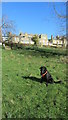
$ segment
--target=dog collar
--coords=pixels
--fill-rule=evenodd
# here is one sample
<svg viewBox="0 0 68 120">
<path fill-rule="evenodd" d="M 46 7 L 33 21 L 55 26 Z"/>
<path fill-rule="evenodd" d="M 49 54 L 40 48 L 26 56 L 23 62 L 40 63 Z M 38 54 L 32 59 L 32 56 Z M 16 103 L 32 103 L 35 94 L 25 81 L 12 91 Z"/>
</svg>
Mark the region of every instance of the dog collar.
<svg viewBox="0 0 68 120">
<path fill-rule="evenodd" d="M 47 70 L 43 75 L 42 73 L 42 77 L 43 77 L 47 74 Z"/>
</svg>

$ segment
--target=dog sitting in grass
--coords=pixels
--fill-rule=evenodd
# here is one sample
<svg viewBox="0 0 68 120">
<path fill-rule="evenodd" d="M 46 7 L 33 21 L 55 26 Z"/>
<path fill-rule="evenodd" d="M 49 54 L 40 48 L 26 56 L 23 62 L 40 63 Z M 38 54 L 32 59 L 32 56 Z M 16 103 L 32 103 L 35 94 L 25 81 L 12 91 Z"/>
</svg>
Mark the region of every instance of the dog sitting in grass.
<svg viewBox="0 0 68 120">
<path fill-rule="evenodd" d="M 46 82 L 46 86 L 48 86 L 48 83 L 52 83 L 50 84 L 55 83 L 61 83 L 61 81 L 57 81 L 55 82 L 52 77 L 50 73 L 48 71 L 45 66 L 41 66 L 40 68 L 41 74 L 40 72 L 41 76 L 41 84 L 44 80 Z"/>
</svg>

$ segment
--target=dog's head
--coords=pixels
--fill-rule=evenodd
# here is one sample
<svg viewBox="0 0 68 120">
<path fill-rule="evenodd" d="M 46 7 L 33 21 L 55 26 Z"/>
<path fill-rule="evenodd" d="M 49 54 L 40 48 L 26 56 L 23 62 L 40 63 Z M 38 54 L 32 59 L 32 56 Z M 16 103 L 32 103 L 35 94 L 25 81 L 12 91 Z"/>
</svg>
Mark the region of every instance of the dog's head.
<svg viewBox="0 0 68 120">
<path fill-rule="evenodd" d="M 45 66 L 41 66 L 40 69 L 40 73 L 41 75 L 45 73 L 47 70 Z"/>
</svg>

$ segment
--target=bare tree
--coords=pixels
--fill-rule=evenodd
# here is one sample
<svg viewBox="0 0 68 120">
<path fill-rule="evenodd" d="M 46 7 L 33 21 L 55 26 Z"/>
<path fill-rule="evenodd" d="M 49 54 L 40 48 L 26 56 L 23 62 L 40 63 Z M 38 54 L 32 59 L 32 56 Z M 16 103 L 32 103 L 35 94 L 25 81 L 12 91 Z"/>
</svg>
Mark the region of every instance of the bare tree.
<svg viewBox="0 0 68 120">
<path fill-rule="evenodd" d="M 59 25 L 60 30 L 57 32 L 60 32 L 58 33 L 62 35 L 65 40 L 66 38 L 66 44 L 65 45 L 67 48 L 68 44 L 68 2 L 64 2 L 65 11 L 66 12 L 62 13 L 63 12 L 59 13 L 55 5 L 55 3 L 53 3 L 53 6 L 56 17 L 58 20 L 59 22 L 60 20 Z M 62 6 L 61 5 L 61 7 L 62 7 Z"/>
<path fill-rule="evenodd" d="M 6 15 L 3 15 L 2 18 L 0 28 L 0 39 L 2 39 L 2 35 L 6 36 L 5 35 L 9 32 L 13 32 L 11 33 L 15 32 L 15 25 L 14 21 L 10 20 L 9 19 Z"/>
<path fill-rule="evenodd" d="M 65 19 L 63 18 L 68 18 L 68 15 L 66 14 L 67 15 L 61 14 L 56 10 L 55 4 L 54 2 L 53 7 L 55 12 L 57 16 L 57 17 L 61 18 Z M 66 6 L 66 3 L 63 4 Z"/>
<path fill-rule="evenodd" d="M 66 36 L 67 32 L 66 34 L 68 28 L 67 23 L 68 17 L 67 10 L 66 10 L 68 6 L 68 3 L 64 2 L 63 4 L 65 9 L 64 11 L 66 12 L 61 12 L 63 11 L 63 7 L 61 5 L 62 9 L 60 7 L 61 11 L 59 13 L 58 10 L 55 4 L 54 2 L 53 4 L 53 8 L 56 16 L 57 22 L 58 20 L 59 28 L 58 33 L 64 36 Z"/>
<path fill-rule="evenodd" d="M 2 38 L 2 36 L 5 36 L 9 34 L 7 33 L 14 33 L 15 31 L 15 25 L 14 21 L 10 20 L 6 15 L 3 15 L 2 18 L 1 22 L 0 23 L 1 23 L 0 28 L 0 40 L 2 43 L 2 45 L 5 45 L 5 42 Z M 12 48 L 12 41 L 10 47 L 11 45 L 11 50 Z M 9 39 L 8 44 L 10 40 L 11 42 L 11 39 Z M 11 38 L 10 36 L 9 38 Z M 8 40 L 8 39 L 7 38 L 7 40 Z"/>
<path fill-rule="evenodd" d="M 15 26 L 13 25 L 15 25 L 14 21 L 10 20 L 9 19 L 6 15 L 3 15 L 2 18 L 2 23 L 1 28 L 2 26 L 2 32 L 4 35 L 8 33 L 9 32 L 14 32 L 15 30 Z"/>
</svg>

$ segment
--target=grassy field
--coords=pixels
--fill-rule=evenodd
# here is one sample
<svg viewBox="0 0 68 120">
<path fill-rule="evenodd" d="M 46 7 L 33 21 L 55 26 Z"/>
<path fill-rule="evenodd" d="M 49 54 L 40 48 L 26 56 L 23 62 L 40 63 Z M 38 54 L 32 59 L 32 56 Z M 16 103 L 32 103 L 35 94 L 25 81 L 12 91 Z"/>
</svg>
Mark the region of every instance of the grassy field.
<svg viewBox="0 0 68 120">
<path fill-rule="evenodd" d="M 2 102 L 3 102 L 2 107 L 2 117 L 5 118 L 46 118 L 46 119 L 51 118 L 64 118 L 62 119 L 66 118 L 66 61 L 67 63 L 66 56 L 66 51 L 61 49 L 55 48 L 48 48 L 26 47 L 21 48 L 23 49 L 11 50 L 2 50 L 2 93 L 3 97 Z M 41 76 L 40 75 L 40 69 L 39 69 L 41 65 L 46 65 L 47 69 L 48 69 L 52 76 L 55 81 L 60 80 L 62 80 L 62 84 L 49 84 L 47 87 L 45 83 L 45 82 L 41 84 L 40 81 Z"/>
</svg>

